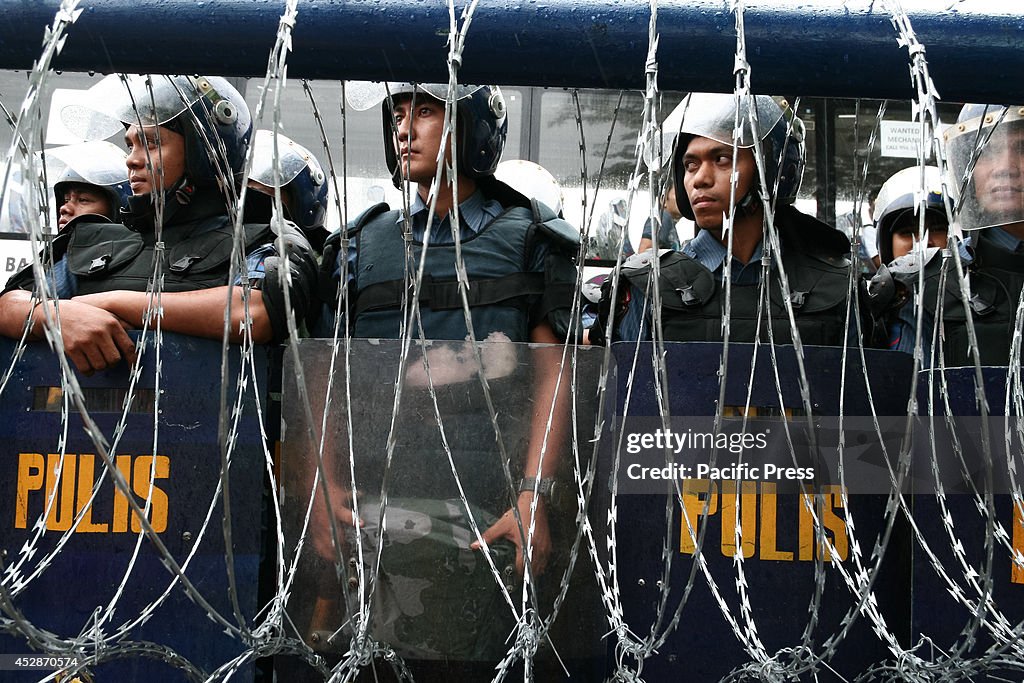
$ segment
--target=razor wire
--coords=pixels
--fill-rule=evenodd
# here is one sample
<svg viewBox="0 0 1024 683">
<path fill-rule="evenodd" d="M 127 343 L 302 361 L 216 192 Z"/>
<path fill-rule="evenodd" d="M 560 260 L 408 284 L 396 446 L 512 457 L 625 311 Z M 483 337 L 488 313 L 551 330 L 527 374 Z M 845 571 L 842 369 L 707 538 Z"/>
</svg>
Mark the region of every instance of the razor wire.
<svg viewBox="0 0 1024 683">
<path fill-rule="evenodd" d="M 45 529 L 45 521 L 56 503 L 58 484 L 48 494 L 43 512 L 36 525 L 34 540 L 23 551 L 14 565 L 5 566 L 3 581 L 0 581 L 0 606 L 5 614 L 3 626 L 26 638 L 27 642 L 48 651 L 85 653 L 91 647 L 95 650 L 86 660 L 92 666 L 116 658 L 139 656 L 155 658 L 181 669 L 194 680 L 224 680 L 238 674 L 243 666 L 256 658 L 284 654 L 308 661 L 318 673 L 331 680 L 350 680 L 376 657 L 393 664 L 403 679 L 412 679 L 415 672 L 406 670 L 400 658 L 383 643 L 377 643 L 369 632 L 373 609 L 374 581 L 381 573 L 381 543 L 378 543 L 372 571 L 365 572 L 361 535 L 355 534 L 359 558 L 356 564 L 358 596 L 347 595 L 348 582 L 341 581 L 347 604 L 358 605 L 349 657 L 330 671 L 289 623 L 286 604 L 296 596 L 292 591 L 311 518 L 317 489 L 323 491 L 336 552 L 336 576 L 345 574 L 340 542 L 325 474 L 334 463 L 326 455 L 331 383 L 335 379 L 335 361 L 341 355 L 346 397 L 344 411 L 348 426 L 349 452 L 352 452 L 349 316 L 344 315 L 348 302 L 344 295 L 339 297 L 324 415 L 316 416 L 312 411 L 299 346 L 299 333 L 290 303 L 288 352 L 292 355 L 297 369 L 299 398 L 308 419 L 304 426 L 319 446 L 315 455 L 317 474 L 313 481 L 302 530 L 290 563 L 284 555 L 287 540 L 281 525 L 281 502 L 272 486 L 272 507 L 278 553 L 275 559 L 276 589 L 262 621 L 250 628 L 237 599 L 231 549 L 229 475 L 245 390 L 254 391 L 262 428 L 265 416 L 258 389 L 253 357 L 250 312 L 243 312 L 243 367 L 238 376 L 239 393 L 230 397 L 227 388 L 231 384 L 227 371 L 229 350 L 227 341 L 232 300 L 227 301 L 222 349 L 222 385 L 219 443 L 221 447 L 220 479 L 189 557 L 198 550 L 212 521 L 218 501 L 223 501 L 224 515 L 222 531 L 227 555 L 231 618 L 205 603 L 202 592 L 187 577 L 189 559 L 178 565 L 148 522 L 157 466 L 159 423 L 157 416 L 162 362 L 160 353 L 164 343 L 161 331 L 161 284 L 152 289 L 123 411 L 109 443 L 94 423 L 90 428 L 104 465 L 85 507 L 77 511 L 71 529 L 63 533 L 54 549 L 43 555 L 27 576 L 20 569 L 35 558 L 36 546 Z M 531 574 L 528 558 L 522 597 L 518 601 L 505 589 L 501 574 L 485 547 L 483 556 L 505 600 L 518 620 L 518 631 L 505 658 L 498 665 L 494 680 L 502 680 L 516 659 L 523 659 L 525 680 L 531 680 L 531 664 L 538 645 L 557 615 L 584 537 L 594 565 L 610 630 L 615 635 L 618 664 L 612 674 L 616 680 L 642 680 L 643 660 L 658 656 L 657 650 L 681 627 L 688 594 L 697 583 L 698 572 L 703 575 L 721 610 L 722 616 L 753 661 L 736 667 L 735 676 L 756 675 L 768 680 L 793 679 L 820 666 L 827 666 L 853 622 L 861 614 L 870 620 L 875 633 L 887 645 L 897 660 L 893 664 L 881 664 L 876 669 L 865 670 L 865 678 L 890 676 L 906 680 L 949 680 L 956 674 L 983 673 L 990 666 L 1020 667 L 1018 642 L 1022 626 L 1011 624 L 992 601 L 993 556 L 997 544 L 1014 554 L 1014 561 L 1020 563 L 1019 551 L 1013 550 L 1009 533 L 996 517 L 990 490 L 974 491 L 975 500 L 986 521 L 985 560 L 980 569 L 975 567 L 958 544 L 952 513 L 946 511 L 936 459 L 931 460 L 943 513 L 940 518 L 969 592 L 929 548 L 918 527 L 913 525 L 913 513 L 898 491 L 908 465 L 908 454 L 901 451 L 897 473 L 889 473 L 894 478 L 894 492 L 886 506 L 885 539 L 876 539 L 870 558 L 865 565 L 852 511 L 845 504 L 846 518 L 844 520 L 855 566 L 852 572 L 845 568 L 821 521 L 821 493 L 815 494 L 813 509 L 810 510 L 815 530 L 814 545 L 827 551 L 814 553 L 814 587 L 802 641 L 770 653 L 760 638 L 752 602 L 756 597 L 745 579 L 742 516 L 739 481 L 736 486 L 735 527 L 731 530 L 736 550 L 734 557 L 736 591 L 739 599 L 738 615 L 729 605 L 718 586 L 718 580 L 702 553 L 709 517 L 710 494 L 705 499 L 699 531 L 689 518 L 678 486 L 666 505 L 666 536 L 662 539 L 662 581 L 650 637 L 640 638 L 636 634 L 640 624 L 631 624 L 625 617 L 618 582 L 622 579 L 620 567 L 627 559 L 616 556 L 618 519 L 614 502 L 617 481 L 613 481 L 608 511 L 593 508 L 599 446 L 609 438 L 600 416 L 592 440 L 595 448 L 587 463 L 580 458 L 583 448 L 576 433 L 576 420 L 572 419 L 573 480 L 576 488 L 578 530 L 570 554 L 570 566 L 559 580 L 558 597 L 549 616 L 541 617 L 536 593 L 530 588 L 537 581 Z M 58 638 L 40 631 L 17 611 L 16 599 L 34 579 L 46 570 L 72 536 L 108 475 L 131 506 L 132 519 L 138 519 L 142 528 L 134 543 L 137 554 L 146 539 L 156 544 L 168 564 L 172 579 L 159 599 L 109 634 L 102 626 L 112 620 L 135 559 L 109 602 L 76 637 Z M 962 632 L 963 640 L 955 652 L 928 660 L 922 653 L 925 642 L 905 650 L 892 636 L 883 613 L 878 609 L 872 586 L 898 511 L 902 511 L 913 525 L 916 540 L 924 547 L 933 569 L 943 577 L 957 601 L 972 609 L 974 615 Z M 146 621 L 180 581 L 182 588 L 193 599 L 204 605 L 208 616 L 245 644 L 245 652 L 215 671 L 204 672 L 172 649 L 159 644 L 125 641 L 136 624 Z M 145 355 L 152 344 L 157 369 L 157 404 L 154 407 L 152 456 L 150 463 L 149 491 L 140 506 L 131 485 L 121 475 L 111 455 L 116 452 Z M 440 163 L 430 194 L 428 226 L 418 267 L 410 274 L 410 295 L 405 309 L 409 312 L 402 339 L 404 349 L 395 388 L 397 392 L 392 411 L 386 470 L 391 466 L 408 354 L 417 340 L 424 349 L 427 342 L 415 303 L 425 275 L 426 251 L 429 249 L 430 220 L 432 220 L 441 182 L 443 163 Z M 651 50 L 646 68 L 649 82 L 645 94 L 644 128 L 638 133 L 637 162 L 629 182 L 628 216 L 643 173 L 641 161 L 659 132 L 655 101 L 657 98 L 657 3 L 651 2 Z M 813 634 L 823 601 L 827 553 L 857 604 L 844 617 L 841 632 L 832 634 L 815 651 Z M 515 492 L 513 476 L 508 467 L 511 457 L 504 452 L 497 416 L 501 408 L 491 402 L 483 358 L 475 337 L 467 297 L 469 283 L 462 265 L 458 232 L 458 202 L 452 203 L 452 229 L 459 266 L 462 307 L 471 336 L 470 343 L 484 396 L 487 397 L 487 410 L 497 436 L 503 473 L 510 492 Z M 449 100 L 446 102 L 446 135 L 452 142 L 452 178 L 458 178 L 457 136 L 452 133 L 459 128 L 454 99 L 463 47 L 476 6 L 474 2 L 463 13 L 458 23 L 454 4 L 450 4 Z M 918 84 L 918 102 L 923 118 L 930 121 L 931 130 L 939 131 L 933 87 L 927 73 L 922 47 L 915 41 L 908 18 L 894 3 L 888 3 L 902 40 L 906 40 L 911 53 L 912 72 Z M 678 503 L 687 524 L 687 532 L 697 547 L 678 608 L 668 611 L 670 592 L 681 587 L 671 581 L 673 561 L 671 523 L 673 506 Z M 274 81 L 274 131 L 280 130 L 280 101 L 286 81 L 285 57 L 291 30 L 298 17 L 294 0 L 290 2 L 279 27 L 279 40 L 268 69 L 265 86 Z M 655 389 L 664 426 L 671 417 L 665 398 L 670 390 L 664 352 L 659 288 L 655 287 L 651 303 L 652 335 L 658 352 L 654 356 Z M 59 459 L 56 480 L 61 481 L 72 402 L 88 424 L 89 417 L 82 392 L 65 357 L 63 359 L 63 432 L 58 440 Z M 772 261 L 782 272 L 783 298 L 794 337 L 799 365 L 802 356 L 792 303 L 787 294 L 778 236 L 768 207 L 763 271 L 766 275 Z M 751 97 L 743 45 L 743 3 L 732 3 L 738 37 L 736 97 Z M 44 330 L 55 348 L 60 343 L 60 307 L 54 295 L 41 290 L 38 305 L 43 306 Z M 448 460 L 457 484 L 460 476 L 445 439 L 445 420 L 439 407 L 430 365 L 424 353 L 423 362 L 434 411 L 433 419 L 444 442 Z M 537 491 L 530 508 L 530 520 L 524 520 L 513 505 L 515 522 L 525 554 L 529 558 L 536 523 Z M 243 285 L 247 278 L 241 251 L 242 207 L 246 192 L 244 185 L 236 203 L 238 208 L 235 216 L 236 243 L 232 263 Z M 49 47 L 59 49 L 63 35 L 73 25 L 77 2 L 65 2 L 54 26 Z M 559 369 L 570 359 L 571 379 L 567 381 L 573 419 L 576 411 L 576 348 L 568 344 L 561 346 Z M 716 422 L 723 417 L 725 394 L 723 393 L 728 370 L 729 330 L 728 316 L 722 321 L 725 342 L 720 371 L 721 391 L 716 413 Z M 1021 415 L 1019 371 L 1012 364 L 1007 390 L 1006 413 L 1012 408 Z M 966 660 L 965 654 L 983 628 L 999 641 L 982 656 Z M 608 401 L 610 370 L 613 362 L 610 346 L 604 351 L 599 407 Z M 603 545 L 608 554 L 606 560 L 588 513 L 607 514 L 608 536 Z M 761 181 L 762 200 L 767 208 L 772 202 L 766 188 L 764 154 L 755 138 L 755 160 Z M 939 327 L 942 323 L 941 313 L 933 330 L 932 357 L 938 362 L 939 376 L 945 382 Z M 336 174 L 326 134 L 320 127 L 324 147 L 327 150 L 332 179 L 343 220 L 347 212 L 340 204 L 347 200 L 347 192 L 337 192 Z M 14 357 L 3 379 L 5 385 L 18 363 L 28 335 L 35 325 L 30 316 Z M 813 413 L 807 371 L 800 367 L 801 398 L 809 421 Z M 772 352 L 772 367 L 781 406 L 782 390 L 771 325 L 768 326 L 768 345 Z M 1020 316 L 1024 315 L 1024 301 L 1019 302 L 1011 360 L 1020 358 Z M 584 213 L 588 209 L 590 219 L 597 204 L 596 191 L 600 187 L 601 171 L 594 186 L 595 198 L 588 208 L 585 188 L 589 184 L 583 154 Z M 547 410 L 542 460 L 548 449 L 547 436 L 556 420 L 556 398 Z M 655 218 L 655 191 L 658 169 L 646 168 L 647 186 L 651 192 L 651 217 Z M 949 275 L 963 280 L 966 274 L 955 249 L 946 257 L 955 268 Z M 39 88 L 30 94 L 36 97 L 43 89 L 47 67 L 42 59 L 32 81 Z M 19 129 L 24 121 L 32 122 L 36 101 L 28 97 L 22 115 L 17 118 Z M 628 238 L 623 230 L 613 275 L 612 292 L 618 286 L 623 241 Z M 274 481 L 274 455 L 264 447 L 264 463 L 269 477 Z M 918 315 L 917 362 L 920 361 L 924 334 L 928 333 Z M 750 111 L 753 120 L 742 122 L 737 114 L 735 142 L 743 125 L 756 126 L 756 108 Z M 275 216 L 283 216 L 281 189 L 274 191 Z M 41 226 L 33 226 L 32 245 L 41 246 L 44 241 Z M 384 487 L 380 511 L 382 533 L 387 512 L 387 490 Z M 859 323 L 853 307 L 847 307 L 847 327 Z M 726 308 L 729 309 L 730 269 L 725 267 Z M 160 259 L 154 261 L 153 283 L 161 283 Z M 578 309 L 582 269 L 577 278 L 573 311 Z M 985 406 L 983 386 L 979 369 L 976 379 L 982 406 Z M 591 220 L 584 222 L 582 256 L 587 243 Z M 35 265 L 37 281 L 47 281 L 40 261 Z M 769 302 L 764 287 L 764 299 L 759 299 L 758 320 Z M 578 111 L 576 119 L 583 153 L 583 121 Z M 1016 506 L 1021 504 L 1021 493 L 1014 479 L 1013 499 Z M 616 433 L 615 457 L 618 459 L 624 434 Z M 483 541 L 481 528 L 469 517 L 477 541 Z M 353 490 L 352 505 L 356 520 L 360 495 Z M 652 280 L 658 281 L 659 261 L 652 259 Z M 356 473 L 349 461 L 349 481 L 355 490 Z M 15 136 L 19 144 L 34 143 L 31 136 Z M 222 174 L 224 191 L 231 193 L 232 183 Z M 1009 447 L 1013 435 L 1008 424 L 1004 437 Z M 857 348 L 862 366 L 866 366 L 862 344 Z M 268 88 L 264 92 L 255 119 L 259 119 Z M 287 263 L 287 249 L 283 243 L 277 247 Z M 843 350 L 843 384 L 847 367 L 846 349 Z M 242 306 L 247 309 L 247 287 L 243 287 Z M 223 148 L 207 150 L 212 156 L 223 155 Z M 732 262 L 732 243 L 730 239 L 726 263 Z M 729 206 L 735 210 L 735 182 Z M 346 258 L 342 258 L 342 281 L 345 281 Z M 851 284 L 851 299 L 856 299 L 856 283 Z M 854 228 L 854 246 L 856 247 L 859 228 Z M 635 369 L 639 354 L 633 353 L 633 368 Z M 752 408 L 748 390 L 746 410 Z M 861 183 L 867 180 L 867 161 Z M 151 322 L 155 341 L 149 340 Z M 840 472 L 842 472 L 842 442 L 840 447 Z M 343 180 L 347 177 L 343 162 L 341 175 Z M 948 399 L 948 388 L 939 392 Z M 633 390 L 627 378 L 626 392 Z M 563 372 L 556 373 L 561 385 Z M 315 102 L 311 103 L 320 122 Z M 923 271 L 919 283 L 923 292 Z M 273 149 L 276 169 L 277 148 Z M 948 403 L 945 406 L 945 415 L 950 413 Z M 935 136 L 937 152 L 941 144 Z M 465 490 L 459 491 L 466 503 Z M 978 348 L 972 337 L 971 348 Z M 847 495 L 843 487 L 842 496 L 846 501 Z M 216 147 L 217 140 L 207 142 Z M 750 368 L 750 377 L 754 376 L 754 368 Z M 451 189 L 457 195 L 457 184 Z M 1010 460 L 1011 476 L 1014 460 Z"/>
</svg>

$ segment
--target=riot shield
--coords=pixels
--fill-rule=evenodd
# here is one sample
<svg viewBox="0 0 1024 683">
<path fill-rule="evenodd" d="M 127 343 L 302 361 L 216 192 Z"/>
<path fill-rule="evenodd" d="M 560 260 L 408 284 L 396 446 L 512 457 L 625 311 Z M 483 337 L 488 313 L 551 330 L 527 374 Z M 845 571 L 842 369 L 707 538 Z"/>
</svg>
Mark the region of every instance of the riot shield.
<svg viewBox="0 0 1024 683">
<path fill-rule="evenodd" d="M 902 639 L 909 623 L 907 534 L 899 527 L 887 533 L 888 473 L 878 466 L 879 488 L 843 497 L 840 479 L 836 479 L 840 427 L 849 439 L 841 457 L 871 463 L 881 449 L 873 429 L 862 429 L 858 437 L 834 416 L 871 416 L 872 398 L 879 417 L 905 415 L 912 363 L 909 355 L 867 351 L 865 365 L 854 348 L 844 360 L 842 348 L 804 347 L 801 366 L 793 347 L 728 344 L 698 343 L 665 343 L 664 363 L 656 363 L 654 345 L 618 343 L 613 348 L 618 363 L 616 433 L 602 454 L 600 479 L 615 486 L 616 525 L 609 529 L 609 573 L 617 576 L 624 621 L 634 640 L 620 638 L 618 652 L 644 661 L 644 680 L 719 680 L 729 676 L 756 676 L 772 670 L 773 662 L 808 675 L 832 669 L 851 679 L 862 671 L 864 663 L 886 659 L 888 643 L 874 632 L 880 622 L 888 635 Z M 728 416 L 737 417 L 746 437 L 774 436 L 812 424 L 819 456 L 796 464 L 819 468 L 813 477 L 799 483 L 769 474 L 752 438 L 740 449 L 707 441 L 697 448 L 697 461 L 669 469 L 682 440 L 727 431 Z M 879 541 L 887 549 L 879 569 L 866 554 L 855 558 L 853 523 L 861 549 Z M 638 467 L 645 438 L 660 454 L 662 467 Z M 810 444 L 795 441 L 783 451 L 786 457 L 807 458 Z"/>
<path fill-rule="evenodd" d="M 300 635 L 338 671 L 368 666 L 385 681 L 392 670 L 409 672 L 415 679 L 490 680 L 497 669 L 512 671 L 526 660 L 539 680 L 555 680 L 563 662 L 580 680 L 599 680 L 604 662 L 600 605 L 589 584 L 593 576 L 579 522 L 578 479 L 588 470 L 591 454 L 572 445 L 588 444 L 594 429 L 601 351 L 496 342 L 479 343 L 433 341 L 404 348 L 400 341 L 356 340 L 333 347 L 331 340 L 303 340 L 299 345 L 305 384 L 300 384 L 294 367 L 284 367 L 282 468 L 286 556 L 298 562 L 287 610 Z M 506 538 L 491 539 L 485 551 L 474 546 L 501 519 L 510 534 L 542 554 L 550 538 L 550 553 L 517 572 L 515 543 Z M 548 437 L 541 463 L 544 483 L 532 533 L 529 506 L 513 514 L 521 491 L 542 486 L 531 480 L 545 433 Z M 301 661 L 278 657 L 274 667 L 290 680 L 303 680 L 304 670 L 319 680 Z M 543 382 L 558 375 L 562 367 L 560 406 L 553 412 Z M 307 399 L 317 427 L 308 430 L 304 404 Z M 373 661 L 357 662 L 357 653 L 368 655 Z"/>
<path fill-rule="evenodd" d="M 1024 566 L 1017 562 L 1024 547 L 1024 516 L 1014 496 L 1020 496 L 1019 465 L 1021 453 L 1020 408 L 1019 372 L 1003 367 L 983 367 L 979 385 L 973 368 L 936 369 L 921 372 L 918 395 L 922 413 L 936 416 L 937 441 L 950 443 L 955 455 L 962 458 L 963 485 L 935 487 L 929 495 L 914 496 L 913 515 L 918 534 L 915 539 L 913 573 L 913 643 L 927 641 L 962 663 L 957 666 L 978 681 L 1014 680 L 1020 676 L 1019 624 L 1024 620 Z M 932 473 L 933 462 L 923 459 L 920 464 Z M 982 400 L 990 417 L 982 418 Z M 1005 410 L 1009 386 L 1010 410 Z"/>
<path fill-rule="evenodd" d="M 225 395 L 238 420 L 226 430 L 234 445 L 223 450 L 218 432 L 221 403 L 221 343 L 165 333 L 157 358 L 151 337 L 141 355 L 142 370 L 135 383 L 125 362 L 90 377 L 77 376 L 96 437 L 109 448 L 109 460 L 128 488 L 114 486 L 113 474 L 94 441 L 62 375 L 55 355 L 42 343 L 30 343 L 18 360 L 15 340 L 0 339 L 0 354 L 14 369 L 0 397 L 0 437 L 6 494 L 0 498 L 0 514 L 7 525 L 0 539 L 5 570 L 0 600 L 16 628 L 0 636 L 0 652 L 30 652 L 25 635 L 47 633 L 47 648 L 80 640 L 95 645 L 91 653 L 81 653 L 81 680 L 194 680 L 220 668 L 250 677 L 253 669 L 239 630 L 256 617 L 258 572 L 261 554 L 260 517 L 266 459 L 254 390 L 238 391 L 241 353 L 237 347 L 231 348 Z M 267 352 L 259 347 L 244 373 L 265 392 Z M 39 680 L 46 671 L 4 672 L 3 680 Z M 130 499 L 146 514 L 153 533 L 147 534 Z M 230 461 L 222 478 L 222 455 Z"/>
</svg>

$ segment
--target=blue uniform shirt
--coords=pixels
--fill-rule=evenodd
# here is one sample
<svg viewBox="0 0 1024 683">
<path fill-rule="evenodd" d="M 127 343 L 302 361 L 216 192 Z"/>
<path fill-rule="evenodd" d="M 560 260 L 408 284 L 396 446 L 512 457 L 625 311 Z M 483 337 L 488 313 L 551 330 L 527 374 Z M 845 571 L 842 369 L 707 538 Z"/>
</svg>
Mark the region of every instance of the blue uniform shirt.
<svg viewBox="0 0 1024 683">
<path fill-rule="evenodd" d="M 1020 253 L 1024 252 L 1024 241 L 1012 235 L 1000 227 L 993 227 L 988 229 L 987 234 L 988 238 L 997 246 L 1011 253 Z"/>
</svg>

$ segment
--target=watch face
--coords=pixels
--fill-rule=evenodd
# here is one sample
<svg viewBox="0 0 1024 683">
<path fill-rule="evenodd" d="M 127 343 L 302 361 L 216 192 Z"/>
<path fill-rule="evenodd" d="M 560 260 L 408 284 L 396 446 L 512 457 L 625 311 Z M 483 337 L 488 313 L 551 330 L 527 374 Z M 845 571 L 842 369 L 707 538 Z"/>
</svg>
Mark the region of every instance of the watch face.
<svg viewBox="0 0 1024 683">
<path fill-rule="evenodd" d="M 555 484 L 555 478 L 545 478 L 541 479 L 538 487 L 536 478 L 530 477 L 521 480 L 519 492 L 532 492 L 536 491 L 540 496 L 550 497 Z"/>
</svg>

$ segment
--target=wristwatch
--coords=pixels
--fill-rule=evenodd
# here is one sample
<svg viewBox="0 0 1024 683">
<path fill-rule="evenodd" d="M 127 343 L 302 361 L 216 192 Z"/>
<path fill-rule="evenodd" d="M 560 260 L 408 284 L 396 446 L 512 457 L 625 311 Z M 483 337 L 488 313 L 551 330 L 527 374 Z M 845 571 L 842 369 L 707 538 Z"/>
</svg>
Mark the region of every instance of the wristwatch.
<svg viewBox="0 0 1024 683">
<path fill-rule="evenodd" d="M 536 477 L 527 477 L 520 480 L 519 492 L 535 492 L 546 499 L 550 500 L 555 487 L 556 481 L 554 478 L 542 478 L 538 486 Z"/>
</svg>

